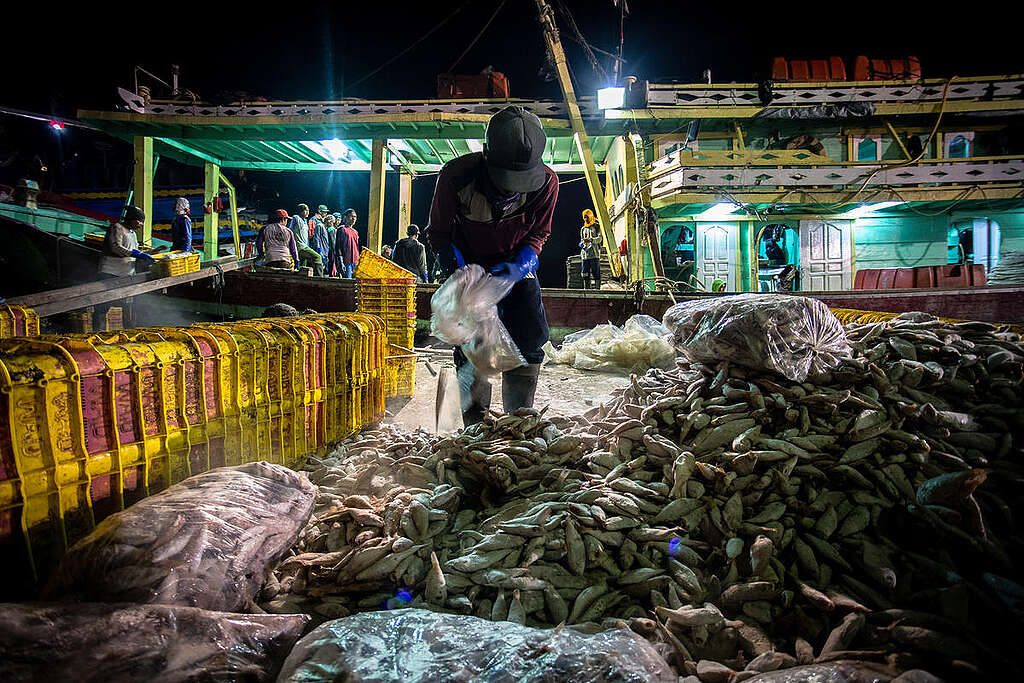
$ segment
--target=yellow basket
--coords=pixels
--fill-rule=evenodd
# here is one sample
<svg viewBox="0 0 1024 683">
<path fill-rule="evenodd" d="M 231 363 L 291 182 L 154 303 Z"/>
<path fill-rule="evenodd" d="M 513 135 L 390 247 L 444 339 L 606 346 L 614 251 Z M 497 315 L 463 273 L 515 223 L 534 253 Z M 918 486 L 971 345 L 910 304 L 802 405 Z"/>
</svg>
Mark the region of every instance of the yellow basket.
<svg viewBox="0 0 1024 683">
<path fill-rule="evenodd" d="M 39 317 L 33 309 L 28 307 L 8 305 L 0 305 L 0 339 L 35 336 L 39 336 Z"/>
<path fill-rule="evenodd" d="M 412 278 L 414 282 L 416 275 L 402 268 L 393 262 L 364 247 L 360 253 L 355 272 L 356 278 L 380 279 L 387 279 L 391 278 L 404 279 Z"/>
<path fill-rule="evenodd" d="M 170 277 L 200 270 L 200 254 L 196 252 L 173 251 L 153 255 L 155 262 L 150 268 L 150 272 L 159 277 Z"/>
<path fill-rule="evenodd" d="M 414 392 L 415 368 L 417 356 L 411 349 L 389 343 L 386 363 L 388 382 L 387 397 L 411 397 Z"/>
</svg>

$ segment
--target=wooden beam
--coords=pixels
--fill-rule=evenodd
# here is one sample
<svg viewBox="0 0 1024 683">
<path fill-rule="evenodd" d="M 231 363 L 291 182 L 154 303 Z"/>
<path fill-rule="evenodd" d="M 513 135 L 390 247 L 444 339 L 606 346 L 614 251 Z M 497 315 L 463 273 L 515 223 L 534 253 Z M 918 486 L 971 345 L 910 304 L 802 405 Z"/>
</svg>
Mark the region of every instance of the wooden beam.
<svg viewBox="0 0 1024 683">
<path fill-rule="evenodd" d="M 218 248 L 219 215 L 212 211 L 208 212 L 204 210 L 204 227 L 203 254 L 204 260 L 212 260 L 218 257 Z M 206 162 L 204 167 L 205 171 L 204 196 L 204 207 L 213 208 L 213 201 L 218 196 L 220 169 L 216 164 Z"/>
<path fill-rule="evenodd" d="M 398 230 L 397 234 L 399 238 L 403 238 L 405 229 L 412 223 L 412 199 L 411 197 L 413 176 L 408 172 L 404 170 L 399 172 L 399 193 Z"/>
<path fill-rule="evenodd" d="M 160 289 L 216 276 L 220 273 L 234 270 L 253 264 L 253 259 L 239 261 L 232 256 L 193 272 L 170 277 L 153 279 L 137 282 L 138 275 L 102 281 L 105 288 L 76 296 L 63 295 L 59 298 L 37 306 L 34 309 L 40 317 L 46 317 L 69 311 L 77 310 L 103 303 L 128 298 Z M 57 291 L 67 292 L 78 288 L 73 287 Z"/>
<path fill-rule="evenodd" d="M 890 122 L 886 121 L 883 122 L 894 141 L 896 142 L 907 160 L 912 160 L 912 157 L 899 135 Z"/>
<path fill-rule="evenodd" d="M 364 161 L 357 164 L 349 163 L 337 163 L 325 162 L 321 163 L 307 162 L 264 162 L 242 161 L 225 161 L 220 167 L 237 169 L 279 171 L 354 171 L 365 172 L 368 166 Z"/>
<path fill-rule="evenodd" d="M 368 248 L 379 254 L 382 246 L 382 240 L 385 182 L 387 166 L 386 161 L 387 148 L 385 139 L 374 139 L 372 143 L 368 224 Z"/>
<path fill-rule="evenodd" d="M 614 236 L 601 182 L 595 164 L 589 140 L 569 73 L 567 61 L 560 39 L 553 11 L 546 0 L 535 0 L 546 45 L 553 62 L 569 115 L 569 123 L 572 129 L 574 141 L 584 168 L 584 173 L 602 236 L 606 254 L 613 276 L 619 277 L 622 273 L 622 268 L 618 257 Z"/>
<path fill-rule="evenodd" d="M 221 160 L 213 156 L 171 138 L 164 137 L 154 138 L 161 143 L 181 151 L 202 161 L 217 164 L 222 164 Z"/>
<path fill-rule="evenodd" d="M 796 109 L 804 107 L 783 105 L 765 107 L 761 106 L 737 105 L 697 106 L 682 106 L 652 107 L 640 110 L 605 110 L 606 120 L 688 120 L 696 118 L 709 119 L 734 118 L 743 119 L 763 115 L 764 110 L 781 109 Z M 1010 99 L 986 101 L 947 101 L 944 109 L 945 113 L 989 112 L 1017 112 L 1024 108 L 1024 99 Z M 881 102 L 875 104 L 874 116 L 920 115 L 937 114 L 941 106 L 940 101 L 925 101 L 923 102 Z"/>
<path fill-rule="evenodd" d="M 145 214 L 145 219 L 142 229 L 140 244 L 146 246 L 152 246 L 153 204 L 153 179 L 154 167 L 153 138 L 137 136 L 134 140 L 134 165 L 133 196 L 132 203 L 140 208 Z"/>
</svg>

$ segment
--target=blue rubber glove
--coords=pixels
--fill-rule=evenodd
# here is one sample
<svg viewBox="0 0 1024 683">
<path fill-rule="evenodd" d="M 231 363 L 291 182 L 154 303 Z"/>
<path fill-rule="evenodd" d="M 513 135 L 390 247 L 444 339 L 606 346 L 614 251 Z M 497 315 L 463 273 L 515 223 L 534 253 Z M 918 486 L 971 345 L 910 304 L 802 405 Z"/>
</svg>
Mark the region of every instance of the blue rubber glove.
<svg viewBox="0 0 1024 683">
<path fill-rule="evenodd" d="M 155 263 L 155 259 L 148 254 L 137 249 L 131 250 L 131 256 L 135 257 L 139 261 L 151 265 Z"/>
<path fill-rule="evenodd" d="M 516 255 L 512 260 L 498 264 L 490 269 L 490 274 L 510 280 L 514 283 L 518 282 L 531 273 L 535 271 L 539 264 L 538 258 L 536 252 L 531 248 L 525 245 Z"/>
</svg>

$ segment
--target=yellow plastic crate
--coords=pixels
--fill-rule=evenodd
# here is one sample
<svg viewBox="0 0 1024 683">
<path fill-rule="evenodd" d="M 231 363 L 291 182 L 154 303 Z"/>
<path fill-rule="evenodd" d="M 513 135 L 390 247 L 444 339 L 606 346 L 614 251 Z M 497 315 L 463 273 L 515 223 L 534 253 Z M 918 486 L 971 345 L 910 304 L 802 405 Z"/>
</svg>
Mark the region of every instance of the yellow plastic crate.
<svg viewBox="0 0 1024 683">
<path fill-rule="evenodd" d="M 170 277 L 200 270 L 200 254 L 196 252 L 172 251 L 152 255 L 156 262 L 150 266 L 150 272 L 157 277 Z"/>
<path fill-rule="evenodd" d="M 388 344 L 388 355 L 386 359 L 389 383 L 388 390 L 388 397 L 411 397 L 414 392 L 415 368 L 417 356 L 411 349 L 392 344 Z"/>
<path fill-rule="evenodd" d="M 415 278 L 415 274 L 402 268 L 390 260 L 364 247 L 361 250 L 355 271 L 356 278 L 369 278 L 373 279 L 384 278 Z"/>
<path fill-rule="evenodd" d="M 4 585 L 24 587 L 46 577 L 66 548 L 93 529 L 103 518 L 186 477 L 219 466 L 262 460 L 295 466 L 312 453 L 322 453 L 350 434 L 383 418 L 388 362 L 383 320 L 370 315 L 346 313 L 198 325 L 187 328 L 156 327 L 106 333 L 76 334 L 0 341 L 0 548 L 6 552 L 5 574 L 21 577 Z"/>
<path fill-rule="evenodd" d="M 34 309 L 22 306 L 0 305 L 0 339 L 4 339 L 16 337 L 30 337 L 39 335 L 39 318 Z"/>
</svg>

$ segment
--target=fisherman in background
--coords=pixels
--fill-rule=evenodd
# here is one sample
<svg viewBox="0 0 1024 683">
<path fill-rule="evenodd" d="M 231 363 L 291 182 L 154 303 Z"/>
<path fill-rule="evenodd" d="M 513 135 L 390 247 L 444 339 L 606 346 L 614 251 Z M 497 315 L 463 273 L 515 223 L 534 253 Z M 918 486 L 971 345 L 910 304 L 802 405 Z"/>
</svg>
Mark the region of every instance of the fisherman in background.
<svg viewBox="0 0 1024 683">
<path fill-rule="evenodd" d="M 394 249 L 392 258 L 396 264 L 415 274 L 418 282 L 428 282 L 426 251 L 424 245 L 418 240 L 419 230 L 418 225 L 412 224 L 407 227 L 407 237 L 398 241 Z"/>
<path fill-rule="evenodd" d="M 309 267 L 313 269 L 313 274 L 317 276 L 323 276 L 324 272 L 322 260 L 317 252 L 309 247 L 308 241 L 309 217 L 309 206 L 301 202 L 296 208 L 296 214 L 292 216 L 289 225 L 295 239 L 300 267 L 304 268 Z"/>
<path fill-rule="evenodd" d="M 298 261 L 298 254 L 294 235 L 288 227 L 290 218 L 286 210 L 278 209 L 273 212 L 271 221 L 261 229 L 257 237 L 256 244 L 257 253 L 263 264 L 269 267 L 292 269 Z"/>
<path fill-rule="evenodd" d="M 136 231 L 142 229 L 145 219 L 145 214 L 138 206 L 128 206 L 122 221 L 111 224 L 106 231 L 103 247 L 103 257 L 100 262 L 100 273 L 109 277 L 120 277 L 134 274 L 137 261 L 148 265 L 154 263 L 153 257 L 139 250 L 139 244 Z"/>
<path fill-rule="evenodd" d="M 310 222 L 313 227 L 313 233 L 310 244 L 311 248 L 317 252 L 320 260 L 320 265 L 321 275 L 328 273 L 331 267 L 332 245 L 326 219 L 331 217 L 325 205 L 320 205 L 317 213 Z"/>
<path fill-rule="evenodd" d="M 582 213 L 584 223 L 580 230 L 581 266 L 581 277 L 586 290 L 588 281 L 592 279 L 595 289 L 601 290 L 601 276 L 600 257 L 601 235 L 594 212 L 590 209 L 585 209 Z"/>
<path fill-rule="evenodd" d="M 183 197 L 179 197 L 175 200 L 174 211 L 174 217 L 171 224 L 171 251 L 192 252 L 192 222 L 190 216 L 190 208 L 189 201 Z"/>
<path fill-rule="evenodd" d="M 348 278 L 353 278 L 359 255 L 359 236 L 354 228 L 357 218 L 355 210 L 348 208 L 342 215 L 342 225 L 337 231 L 333 260 L 339 277 Z"/>
<path fill-rule="evenodd" d="M 486 128 L 484 152 L 471 153 L 447 162 L 439 173 L 432 202 L 427 236 L 446 276 L 467 263 L 476 263 L 494 275 L 507 279 L 512 286 L 507 296 L 498 304 L 498 315 L 528 364 L 502 374 L 502 403 L 506 414 L 522 407 L 532 407 L 549 331 L 537 276 L 538 256 L 549 236 L 559 187 L 556 174 L 541 161 L 547 140 L 539 118 L 519 105 L 509 105 L 492 116 Z M 482 421 L 491 401 L 491 386 L 486 376 L 478 375 L 459 347 L 454 350 L 464 419 L 466 426 Z"/>
</svg>

